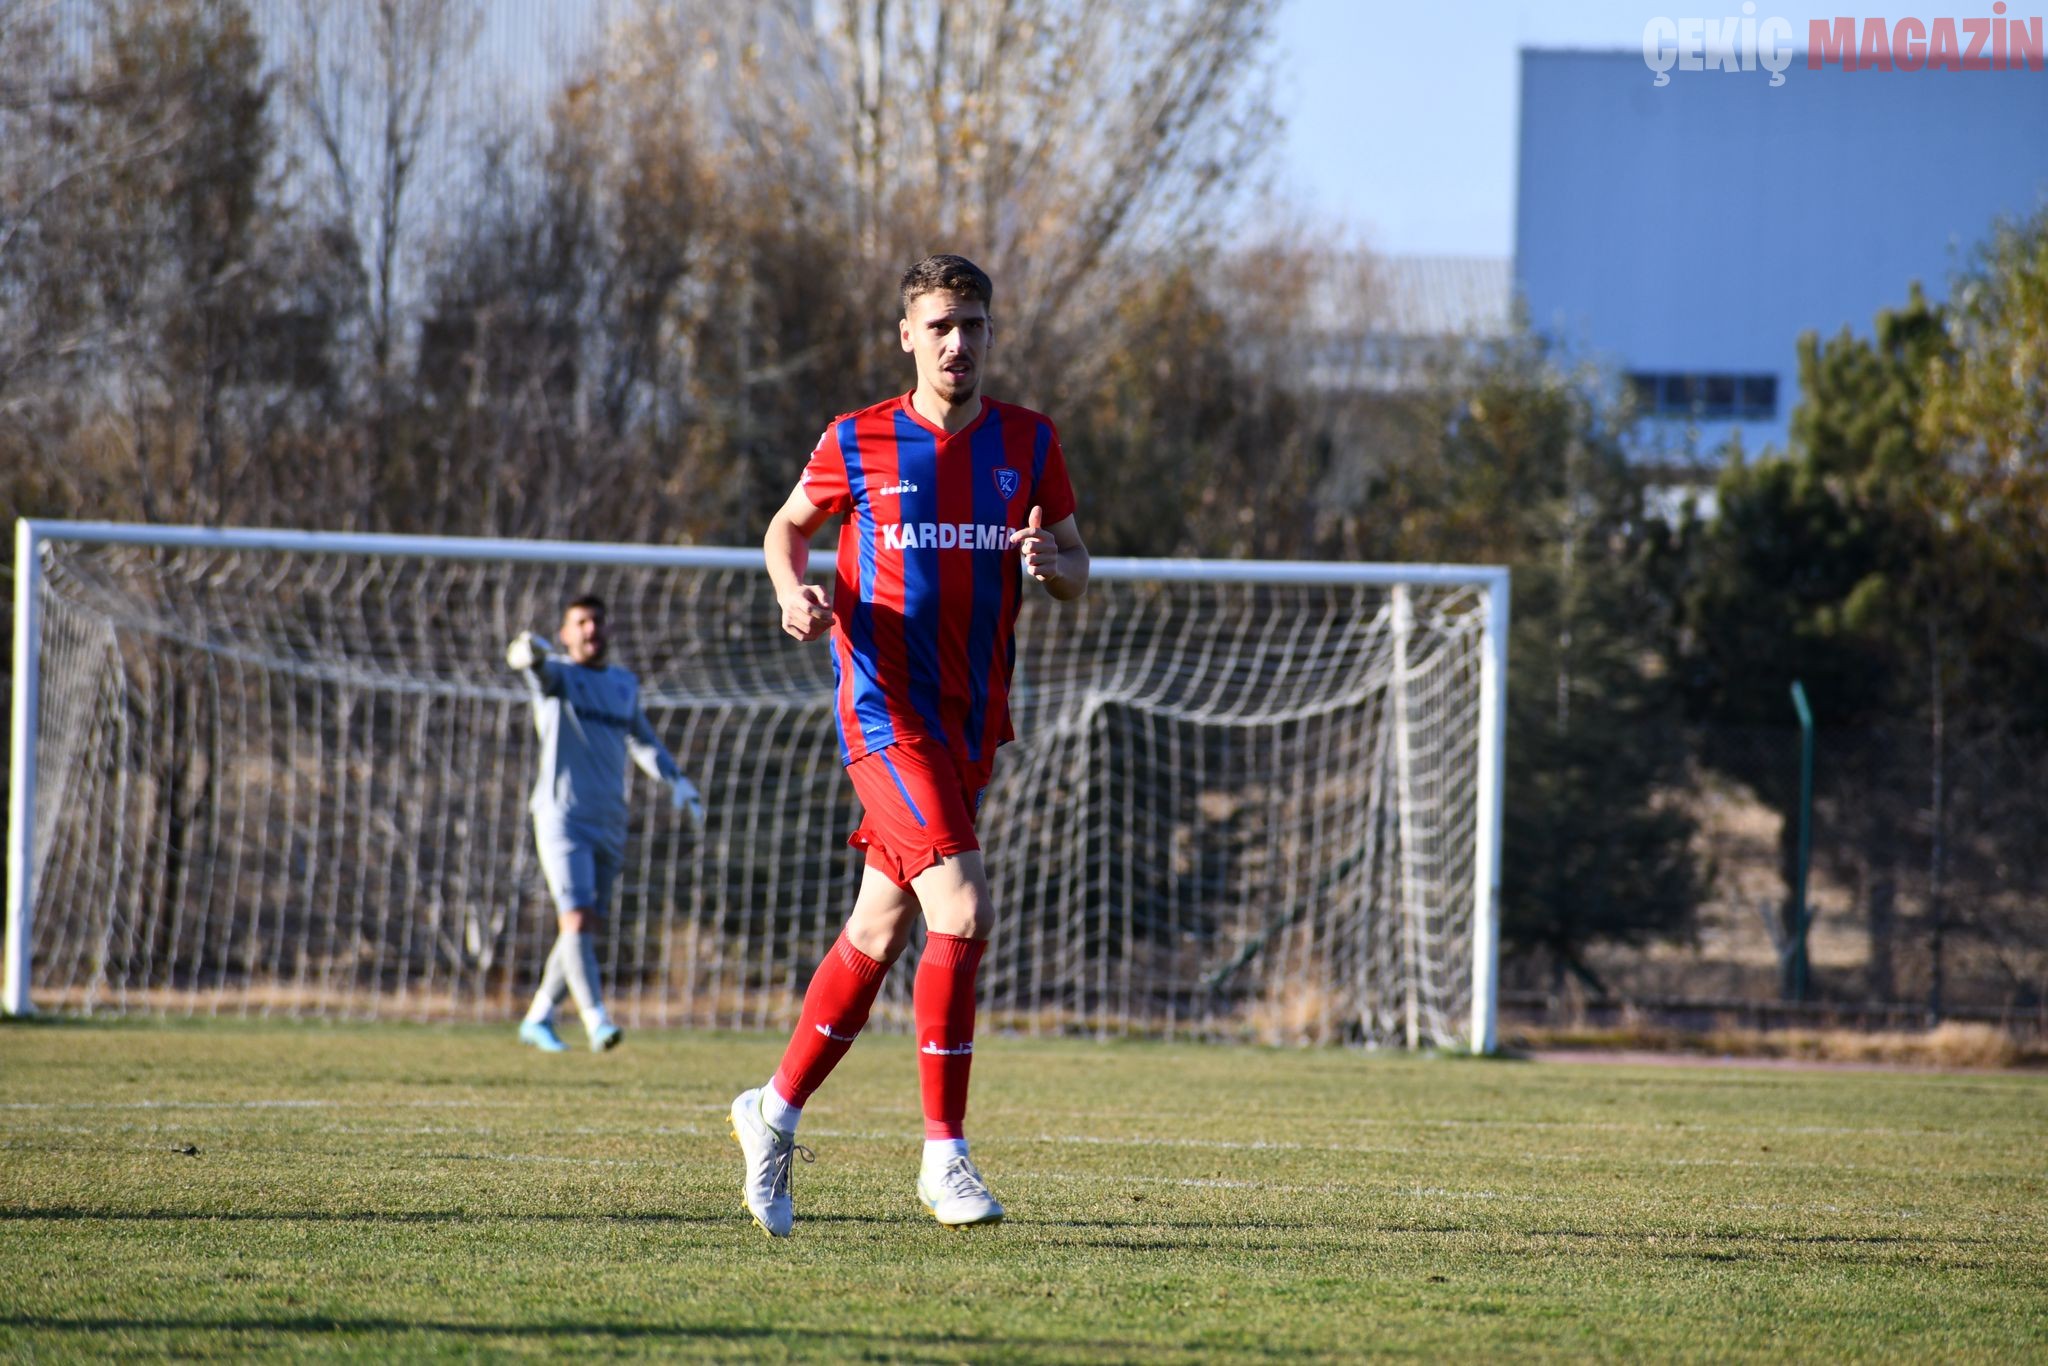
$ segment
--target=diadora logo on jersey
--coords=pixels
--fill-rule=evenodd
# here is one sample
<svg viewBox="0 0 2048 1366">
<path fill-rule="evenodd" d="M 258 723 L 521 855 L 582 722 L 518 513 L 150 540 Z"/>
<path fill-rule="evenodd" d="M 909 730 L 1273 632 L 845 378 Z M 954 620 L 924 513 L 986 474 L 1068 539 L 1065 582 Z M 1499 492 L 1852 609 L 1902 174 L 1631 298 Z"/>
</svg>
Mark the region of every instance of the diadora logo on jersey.
<svg viewBox="0 0 2048 1366">
<path fill-rule="evenodd" d="M 886 550 L 941 549 L 1002 550 L 1008 547 L 1011 528 L 1002 524 L 948 523 L 911 523 L 885 524 L 879 528 L 882 548 Z"/>
<path fill-rule="evenodd" d="M 853 1042 L 858 1034 L 843 1034 L 835 1032 L 829 1024 L 819 1023 L 814 1026 L 820 1034 L 834 1041 L 845 1042 Z"/>
<path fill-rule="evenodd" d="M 1010 467 L 995 467 L 993 473 L 998 490 L 1002 498 L 1007 501 L 1015 496 L 1021 484 L 1020 472 Z"/>
<path fill-rule="evenodd" d="M 970 1056 L 973 1052 L 973 1045 L 970 1041 L 955 1047 L 947 1048 L 939 1046 L 935 1043 L 929 1042 L 922 1046 L 921 1053 L 934 1056 Z"/>
<path fill-rule="evenodd" d="M 881 488 L 875 491 L 877 496 L 896 496 L 908 493 L 915 493 L 919 491 L 919 487 L 915 482 L 904 481 Z"/>
</svg>

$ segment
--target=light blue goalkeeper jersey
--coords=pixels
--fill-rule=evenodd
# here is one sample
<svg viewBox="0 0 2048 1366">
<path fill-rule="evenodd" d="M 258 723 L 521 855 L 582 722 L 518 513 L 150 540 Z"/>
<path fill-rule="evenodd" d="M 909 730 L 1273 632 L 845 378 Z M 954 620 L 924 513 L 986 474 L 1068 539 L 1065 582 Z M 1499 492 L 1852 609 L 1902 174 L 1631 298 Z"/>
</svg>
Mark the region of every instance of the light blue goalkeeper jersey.
<svg viewBox="0 0 2048 1366">
<path fill-rule="evenodd" d="M 639 681 L 631 671 L 615 665 L 588 667 L 549 656 L 523 672 L 534 695 L 533 720 L 542 745 L 539 770 L 529 805 L 537 821 L 553 818 L 615 848 L 623 846 L 627 821 L 625 761 L 629 752 L 637 765 L 649 775 L 673 782 L 682 772 L 655 733 L 641 708 Z"/>
</svg>

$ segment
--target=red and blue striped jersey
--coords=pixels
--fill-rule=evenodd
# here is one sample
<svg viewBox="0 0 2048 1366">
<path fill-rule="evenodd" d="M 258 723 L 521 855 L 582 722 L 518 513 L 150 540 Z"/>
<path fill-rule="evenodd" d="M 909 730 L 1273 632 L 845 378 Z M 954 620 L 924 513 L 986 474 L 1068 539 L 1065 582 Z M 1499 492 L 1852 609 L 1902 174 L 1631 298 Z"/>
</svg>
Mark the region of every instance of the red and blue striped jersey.
<svg viewBox="0 0 2048 1366">
<path fill-rule="evenodd" d="M 907 394 L 840 417 L 824 432 L 804 471 L 801 487 L 814 506 L 844 517 L 838 548 L 832 645 L 842 760 L 847 764 L 918 732 L 977 762 L 1013 737 L 1008 706 L 1022 578 L 1019 554 L 1008 541 L 1037 505 L 1047 527 L 1075 513 L 1076 503 L 1055 428 L 1048 418 L 1027 409 L 986 399 L 974 422 L 950 436 L 921 416 Z"/>
</svg>

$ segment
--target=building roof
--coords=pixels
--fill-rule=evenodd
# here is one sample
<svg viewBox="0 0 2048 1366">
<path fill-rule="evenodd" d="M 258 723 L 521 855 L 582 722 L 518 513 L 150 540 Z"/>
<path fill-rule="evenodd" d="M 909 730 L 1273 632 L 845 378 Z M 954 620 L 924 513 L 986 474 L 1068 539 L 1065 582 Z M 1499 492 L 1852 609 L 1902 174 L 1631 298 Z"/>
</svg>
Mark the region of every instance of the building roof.
<svg viewBox="0 0 2048 1366">
<path fill-rule="evenodd" d="M 1372 262 L 1373 282 L 1382 301 L 1385 320 L 1379 330 L 1394 335 L 1414 337 L 1497 337 L 1507 334 L 1512 322 L 1512 263 L 1508 258 L 1438 255 L 1397 255 L 1375 257 Z"/>
</svg>

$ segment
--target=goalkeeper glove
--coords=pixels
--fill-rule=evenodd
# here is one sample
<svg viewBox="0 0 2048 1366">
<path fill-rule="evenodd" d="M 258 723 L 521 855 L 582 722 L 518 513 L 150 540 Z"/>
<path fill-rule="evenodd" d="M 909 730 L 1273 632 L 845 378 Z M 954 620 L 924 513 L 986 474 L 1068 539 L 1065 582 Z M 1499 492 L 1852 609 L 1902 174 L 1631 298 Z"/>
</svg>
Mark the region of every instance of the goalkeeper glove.
<svg viewBox="0 0 2048 1366">
<path fill-rule="evenodd" d="M 686 777 L 678 776 L 672 783 L 673 806 L 676 810 L 687 812 L 694 827 L 701 829 L 706 819 L 705 808 L 695 785 Z"/>
<path fill-rule="evenodd" d="M 528 670 L 549 656 L 550 652 L 547 642 L 535 632 L 528 631 L 518 634 L 508 645 L 505 653 L 506 665 L 515 670 Z"/>
</svg>

